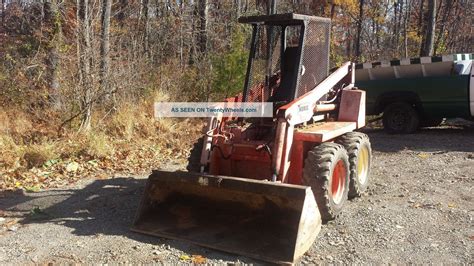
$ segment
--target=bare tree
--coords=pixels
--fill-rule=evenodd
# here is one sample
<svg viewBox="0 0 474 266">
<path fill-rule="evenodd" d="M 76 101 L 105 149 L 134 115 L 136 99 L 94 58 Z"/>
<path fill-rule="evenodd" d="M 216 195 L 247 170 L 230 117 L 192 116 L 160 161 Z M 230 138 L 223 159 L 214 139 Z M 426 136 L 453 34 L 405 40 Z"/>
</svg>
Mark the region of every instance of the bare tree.
<svg viewBox="0 0 474 266">
<path fill-rule="evenodd" d="M 54 107 L 59 110 L 61 108 L 61 104 L 59 88 L 59 65 L 60 59 L 59 52 L 59 48 L 61 41 L 61 16 L 59 11 L 58 6 L 57 0 L 46 0 L 43 7 L 44 9 L 44 19 L 46 23 L 47 27 L 46 31 L 48 42 L 46 46 L 47 54 L 45 62 L 47 71 L 46 72 L 47 76 L 46 77 L 50 93 L 50 99 Z"/>
<path fill-rule="evenodd" d="M 406 0 L 405 10 L 404 27 L 403 33 L 404 43 L 404 57 L 407 58 L 408 56 L 408 27 L 409 21 L 410 7 L 409 0 Z"/>
<path fill-rule="evenodd" d="M 150 6 L 149 0 L 143 0 L 142 4 L 143 8 L 143 22 L 144 20 L 143 27 L 143 33 L 144 39 L 143 37 L 144 47 L 144 51 L 146 55 L 149 55 L 149 12 Z"/>
<path fill-rule="evenodd" d="M 100 77 L 100 83 L 102 92 L 108 91 L 108 82 L 110 59 L 109 53 L 110 49 L 110 20 L 111 12 L 112 0 L 103 0 L 102 5 L 102 11 L 101 20 L 102 24 L 101 33 L 101 45 L 100 54 L 101 58 Z"/>
<path fill-rule="evenodd" d="M 5 22 L 5 0 L 3 0 L 1 1 L 2 7 L 1 6 L 2 17 L 2 25 L 4 28 Z"/>
<path fill-rule="evenodd" d="M 364 4 L 365 0 L 360 0 L 359 11 L 359 15 L 357 23 L 357 33 L 355 47 L 355 55 L 358 61 L 359 59 L 360 61 L 361 51 L 360 46 L 361 42 L 361 38 L 362 28 L 364 13 Z"/>
<path fill-rule="evenodd" d="M 199 20 L 199 40 L 198 40 L 200 52 L 204 54 L 207 52 L 207 46 L 208 38 L 207 34 L 208 14 L 208 1 L 206 0 L 198 0 Z"/>
<path fill-rule="evenodd" d="M 80 86 L 82 94 L 81 105 L 82 117 L 81 122 L 80 131 L 87 131 L 91 128 L 92 110 L 92 81 L 91 72 L 92 60 L 91 37 L 91 28 L 90 11 L 89 0 L 77 0 L 77 52 L 79 64 L 78 70 L 81 83 Z"/>
<path fill-rule="evenodd" d="M 441 40 L 445 34 L 444 33 L 447 21 L 450 15 L 453 4 L 453 1 L 447 1 L 445 6 L 443 14 L 441 20 L 440 26 L 439 33 L 437 36 L 436 41 L 434 45 L 434 49 L 433 53 L 436 54 L 438 54 L 437 53 Z M 439 9 L 441 9 L 441 4 L 440 7 Z"/>
<path fill-rule="evenodd" d="M 420 51 L 420 56 L 432 56 L 433 54 L 433 50 L 435 34 L 436 20 L 436 0 L 428 0 L 428 13 L 426 17 L 426 29 L 422 44 Z"/>
<path fill-rule="evenodd" d="M 125 21 L 127 17 L 126 10 L 128 6 L 128 0 L 119 0 L 118 7 L 119 10 L 118 11 L 117 17 L 119 22 L 120 27 L 122 27 L 125 25 Z"/>
<path fill-rule="evenodd" d="M 240 17 L 242 4 L 241 0 L 234 0 L 235 10 L 236 18 Z"/>
</svg>

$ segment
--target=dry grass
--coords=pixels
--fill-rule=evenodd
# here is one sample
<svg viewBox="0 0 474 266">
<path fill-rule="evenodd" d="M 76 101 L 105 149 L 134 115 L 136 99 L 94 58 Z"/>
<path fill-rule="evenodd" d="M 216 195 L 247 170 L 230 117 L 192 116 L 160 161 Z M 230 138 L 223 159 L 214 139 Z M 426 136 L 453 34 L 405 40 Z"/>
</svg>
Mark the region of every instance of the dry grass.
<svg viewBox="0 0 474 266">
<path fill-rule="evenodd" d="M 108 131 L 107 133 L 113 136 L 120 137 L 130 141 L 134 134 L 135 120 L 136 119 L 134 110 L 131 106 L 127 104 L 121 108 L 111 116 L 110 120 L 105 122 Z"/>
<path fill-rule="evenodd" d="M 45 143 L 29 145 L 24 146 L 22 154 L 22 159 L 26 165 L 27 168 L 40 167 L 44 165 L 47 161 L 59 158 L 59 154 L 55 143 L 49 143 L 47 142 Z"/>
<path fill-rule="evenodd" d="M 19 167 L 22 155 L 22 151 L 21 146 L 17 145 L 11 136 L 1 132 L 0 137 L 0 168 L 7 168 L 14 169 Z"/>
<path fill-rule="evenodd" d="M 21 135 L 28 134 L 33 128 L 33 124 L 31 120 L 28 115 L 23 112 L 19 110 L 11 109 L 8 112 L 4 109 L 0 109 L 0 134 Z"/>
<path fill-rule="evenodd" d="M 164 93 L 158 92 L 150 97 L 135 104 L 123 102 L 115 112 L 105 112 L 96 111 L 94 119 L 96 126 L 92 128 L 90 132 L 83 134 L 77 133 L 75 129 L 66 130 L 62 135 L 52 134 L 58 125 L 58 121 L 53 119 L 43 122 L 36 121 L 23 112 L 0 110 L 0 177 L 0 189 L 34 187 L 58 187 L 78 179 L 90 176 L 104 177 L 111 176 L 117 172 L 132 175 L 148 172 L 166 162 L 185 162 L 194 141 L 198 138 L 203 124 L 201 120 L 185 119 L 160 119 L 156 120 L 153 116 L 153 102 L 158 101 L 166 101 L 170 98 Z M 77 171 L 72 172 L 67 170 L 67 165 L 77 162 L 80 166 Z"/>
<path fill-rule="evenodd" d="M 114 154 L 114 146 L 110 141 L 108 136 L 103 132 L 91 132 L 86 135 L 84 145 L 84 150 L 90 157 L 100 159 L 109 157 Z"/>
</svg>

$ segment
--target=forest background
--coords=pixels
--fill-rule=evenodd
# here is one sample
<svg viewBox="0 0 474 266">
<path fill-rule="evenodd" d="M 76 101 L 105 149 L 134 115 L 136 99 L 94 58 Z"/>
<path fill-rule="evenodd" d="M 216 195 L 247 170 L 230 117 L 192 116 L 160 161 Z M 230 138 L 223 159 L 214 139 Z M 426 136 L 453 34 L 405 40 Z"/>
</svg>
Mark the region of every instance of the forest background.
<svg viewBox="0 0 474 266">
<path fill-rule="evenodd" d="M 186 160 L 193 143 L 200 133 L 203 121 L 188 119 L 153 119 L 153 106 L 154 101 L 198 101 L 221 100 L 242 90 L 246 67 L 250 34 L 249 28 L 238 24 L 237 17 L 269 13 L 272 1 L 258 0 L 1 0 L 0 20 L 0 190 L 19 188 L 34 192 L 49 187 L 59 187 L 84 177 L 106 178 L 118 173 L 137 175 L 169 163 L 180 164 Z M 474 4 L 471 0 L 281 0 L 275 3 L 278 14 L 291 12 L 332 18 L 330 66 L 336 66 L 346 61 L 362 62 L 398 58 L 472 52 L 474 29 L 472 21 Z"/>
</svg>

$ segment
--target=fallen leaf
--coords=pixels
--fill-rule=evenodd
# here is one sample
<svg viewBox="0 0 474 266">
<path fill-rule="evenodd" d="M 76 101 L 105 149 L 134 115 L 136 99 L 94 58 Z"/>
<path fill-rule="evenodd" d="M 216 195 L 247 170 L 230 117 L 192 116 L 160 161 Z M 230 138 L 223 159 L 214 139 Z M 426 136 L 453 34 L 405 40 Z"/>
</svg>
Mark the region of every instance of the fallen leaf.
<svg viewBox="0 0 474 266">
<path fill-rule="evenodd" d="M 182 255 L 178 258 L 180 258 L 180 260 L 186 261 L 192 259 L 187 255 Z"/>
<path fill-rule="evenodd" d="M 9 221 L 3 224 L 3 226 L 9 228 L 17 224 L 17 220 L 12 220 L 10 221 Z"/>
<path fill-rule="evenodd" d="M 95 167 L 99 166 L 98 165 L 98 164 L 97 160 L 91 160 L 87 162 L 89 164 Z"/>
<path fill-rule="evenodd" d="M 419 157 L 423 159 L 425 159 L 429 157 L 430 155 L 426 153 L 419 153 L 418 156 Z"/>
<path fill-rule="evenodd" d="M 26 192 L 38 192 L 40 191 L 40 187 L 35 185 L 36 186 L 25 186 L 24 188 Z"/>
<path fill-rule="evenodd" d="M 18 226 L 10 226 L 12 227 L 8 227 L 8 231 L 10 231 L 14 232 L 18 230 Z"/>
<path fill-rule="evenodd" d="M 200 255 L 192 255 L 192 262 L 198 264 L 205 264 L 207 260 L 206 258 Z"/>
<path fill-rule="evenodd" d="M 43 166 L 47 168 L 52 166 L 56 164 L 61 160 L 58 159 L 50 159 L 52 160 L 47 160 L 49 161 L 45 162 Z"/>
<path fill-rule="evenodd" d="M 73 162 L 69 163 L 66 167 L 66 171 L 69 172 L 76 172 L 78 170 L 79 166 L 80 165 L 76 162 Z"/>
</svg>

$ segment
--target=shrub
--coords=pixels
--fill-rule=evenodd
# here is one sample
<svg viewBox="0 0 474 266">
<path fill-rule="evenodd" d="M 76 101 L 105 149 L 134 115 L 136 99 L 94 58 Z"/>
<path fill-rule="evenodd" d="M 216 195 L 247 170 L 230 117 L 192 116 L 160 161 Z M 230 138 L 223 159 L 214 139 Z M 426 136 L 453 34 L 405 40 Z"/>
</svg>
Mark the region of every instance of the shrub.
<svg viewBox="0 0 474 266">
<path fill-rule="evenodd" d="M 41 144 L 36 144 L 27 146 L 24 148 L 22 158 L 28 168 L 39 167 L 48 161 L 60 157 L 55 149 L 55 145 L 52 143 L 43 143 Z"/>
<path fill-rule="evenodd" d="M 222 100 L 227 97 L 233 96 L 242 91 L 243 89 L 246 74 L 248 55 L 248 50 L 245 44 L 246 38 L 250 36 L 242 27 L 236 27 L 233 36 L 230 51 L 216 56 L 213 59 L 214 72 L 212 83 L 213 91 L 217 99 Z"/>
</svg>

